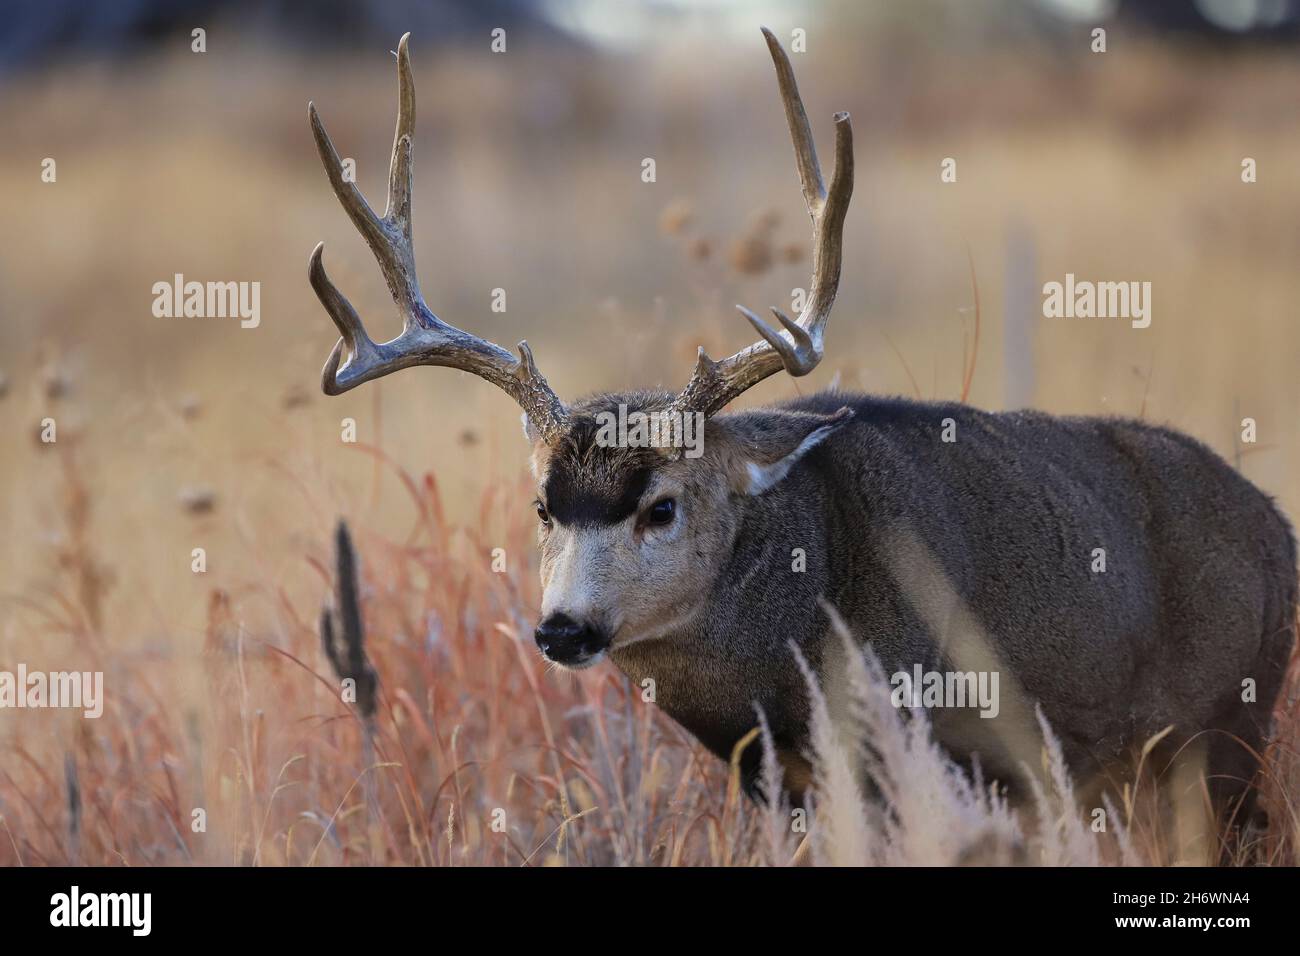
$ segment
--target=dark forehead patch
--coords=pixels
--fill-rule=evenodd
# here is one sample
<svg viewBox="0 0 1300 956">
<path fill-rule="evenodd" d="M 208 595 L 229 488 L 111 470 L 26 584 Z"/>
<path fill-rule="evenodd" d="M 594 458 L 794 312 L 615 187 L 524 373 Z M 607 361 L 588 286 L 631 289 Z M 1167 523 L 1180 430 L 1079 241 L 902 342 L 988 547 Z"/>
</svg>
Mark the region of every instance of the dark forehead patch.
<svg viewBox="0 0 1300 956">
<path fill-rule="evenodd" d="M 542 493 L 546 500 L 546 507 L 560 524 L 618 524 L 633 514 L 657 468 L 662 468 L 667 461 L 659 451 L 648 447 L 622 447 L 601 444 L 602 432 L 598 424 L 603 415 L 615 415 L 621 405 L 632 410 L 648 411 L 666 407 L 672 397 L 666 393 L 637 392 L 594 395 L 571 408 L 572 415 L 567 433 L 552 449 Z"/>
<path fill-rule="evenodd" d="M 546 507 L 556 521 L 564 525 L 615 524 L 623 521 L 635 512 L 657 466 L 661 466 L 665 460 L 653 449 L 602 446 L 597 440 L 598 431 L 593 415 L 578 413 L 567 435 L 552 452 L 543 491 Z"/>
<path fill-rule="evenodd" d="M 566 457 L 553 463 L 544 488 L 546 507 L 555 520 L 564 525 L 601 524 L 617 524 L 634 513 L 653 473 L 649 467 L 602 468 L 591 466 L 599 463 L 588 460 L 585 465 Z"/>
</svg>

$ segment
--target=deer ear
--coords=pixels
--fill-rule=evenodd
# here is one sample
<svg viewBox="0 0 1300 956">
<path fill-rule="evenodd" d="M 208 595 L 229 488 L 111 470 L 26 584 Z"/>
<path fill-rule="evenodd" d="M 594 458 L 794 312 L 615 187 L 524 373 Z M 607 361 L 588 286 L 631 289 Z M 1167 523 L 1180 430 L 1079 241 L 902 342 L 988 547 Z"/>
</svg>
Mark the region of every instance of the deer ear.
<svg viewBox="0 0 1300 956">
<path fill-rule="evenodd" d="M 796 463 L 812 449 L 853 418 L 853 410 L 846 406 L 829 415 L 801 412 L 768 410 L 742 413 L 717 420 L 716 424 L 723 429 L 728 448 L 726 457 L 729 477 L 733 490 L 740 494 L 760 495 L 784 479 Z"/>
</svg>

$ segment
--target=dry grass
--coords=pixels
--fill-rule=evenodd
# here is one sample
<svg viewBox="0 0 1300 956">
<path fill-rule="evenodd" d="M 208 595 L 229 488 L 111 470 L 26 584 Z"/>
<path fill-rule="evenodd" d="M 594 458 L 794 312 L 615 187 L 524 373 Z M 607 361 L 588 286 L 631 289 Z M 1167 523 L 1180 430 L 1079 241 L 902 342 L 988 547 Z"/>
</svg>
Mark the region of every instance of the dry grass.
<svg viewBox="0 0 1300 956">
<path fill-rule="evenodd" d="M 1128 792 L 1122 810 L 1107 802 L 1107 832 L 1098 835 L 1075 798 L 1056 743 L 1044 722 L 1043 783 L 1030 808 L 1013 809 L 990 787 L 964 776 L 934 744 L 923 712 L 904 716 L 889 703 L 891 685 L 873 657 L 859 655 L 843 626 L 845 681 L 840 699 L 827 699 L 810 676 L 818 790 L 806 816 L 773 799 L 758 807 L 740 795 L 737 766 L 723 767 L 611 669 L 570 677 L 547 670 L 529 637 L 537 596 L 527 565 L 494 574 L 485 556 L 495 547 L 526 555 L 531 527 L 514 514 L 503 538 L 482 535 L 511 489 L 494 484 L 465 522 L 449 519 L 432 474 L 393 473 L 406 491 L 416 525 L 397 539 L 362 529 L 360 594 L 369 654 L 381 686 L 376 715 L 346 704 L 321 648 L 314 607 L 271 580 L 232 592 L 212 586 L 202 644 L 135 655 L 112 652 L 99 629 L 107 584 L 93 539 L 92 495 L 69 443 L 54 451 L 62 472 L 68 541 L 54 587 L 21 600 L 46 621 L 46 642 L 72 645 L 81 666 L 105 669 L 108 705 L 98 722 L 49 712 L 25 712 L 0 775 L 0 864 L 489 865 L 904 865 L 1162 863 L 1204 861 L 1219 839 L 1194 827 L 1190 841 L 1177 842 L 1188 821 L 1143 810 L 1143 794 Z M 1298 765 L 1294 745 L 1279 743 L 1270 752 L 1263 789 L 1271 824 L 1235 848 L 1238 863 L 1296 863 Z M 304 555 L 322 599 L 331 590 L 333 558 L 324 534 Z M 1296 741 L 1295 703 L 1282 711 L 1280 741 Z M 864 770 L 878 783 L 880 800 L 866 798 L 860 784 Z M 775 794 L 774 762 L 767 753 L 766 793 Z M 1173 780 L 1146 784 L 1170 800 Z M 203 809 L 206 827 L 195 832 L 195 809 Z"/>
</svg>

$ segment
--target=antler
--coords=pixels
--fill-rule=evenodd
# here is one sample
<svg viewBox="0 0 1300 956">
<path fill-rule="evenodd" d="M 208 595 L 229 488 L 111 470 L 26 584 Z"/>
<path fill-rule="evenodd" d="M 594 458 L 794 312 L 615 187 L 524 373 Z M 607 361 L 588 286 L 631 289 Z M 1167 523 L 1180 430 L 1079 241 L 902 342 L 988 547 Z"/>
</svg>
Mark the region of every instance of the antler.
<svg viewBox="0 0 1300 956">
<path fill-rule="evenodd" d="M 443 322 L 429 310 L 421 295 L 414 262 L 411 230 L 412 146 L 415 117 L 415 95 L 408 50 L 409 33 L 402 37 L 398 47 L 399 109 L 390 169 L 387 207 L 383 217 L 377 217 L 356 185 L 344 179 L 340 158 L 313 105 L 309 103 L 309 118 L 320 156 L 335 194 L 374 254 L 403 320 L 403 332 L 389 342 L 376 343 L 369 337 L 355 309 L 327 276 L 322 261 L 323 242 L 317 245 L 310 259 L 309 276 L 313 288 L 341 334 L 322 371 L 322 389 L 332 396 L 399 369 L 417 365 L 445 366 L 465 370 L 494 384 L 515 399 L 548 444 L 562 433 L 569 414 L 538 370 L 526 341 L 518 343 L 518 359 L 501 347 Z M 345 345 L 349 356 L 341 366 Z"/>
<path fill-rule="evenodd" d="M 829 191 L 824 184 L 810 127 L 788 57 L 771 30 L 762 28 L 775 66 L 794 149 L 804 199 L 814 227 L 812 276 L 807 303 L 796 321 L 775 307 L 771 309 L 785 331 L 778 332 L 744 306 L 736 306 L 763 339 L 722 361 L 712 361 L 701 346 L 693 376 L 673 404 L 673 410 L 711 415 L 758 382 L 784 368 L 791 376 L 802 376 L 813 370 L 823 357 L 823 334 L 837 291 L 840 274 L 843 224 L 853 188 L 853 154 L 850 118 L 847 112 L 835 113 L 836 155 Z"/>
</svg>

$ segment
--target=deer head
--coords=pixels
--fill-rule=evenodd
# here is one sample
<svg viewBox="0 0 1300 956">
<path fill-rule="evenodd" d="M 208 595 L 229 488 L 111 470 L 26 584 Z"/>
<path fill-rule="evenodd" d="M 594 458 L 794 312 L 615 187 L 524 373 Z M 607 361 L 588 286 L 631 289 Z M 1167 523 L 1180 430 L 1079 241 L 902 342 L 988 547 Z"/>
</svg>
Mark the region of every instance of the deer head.
<svg viewBox="0 0 1300 956">
<path fill-rule="evenodd" d="M 600 395 L 566 407 L 539 371 L 526 341 L 518 343 L 518 355 L 441 321 L 425 304 L 416 278 L 411 235 L 412 151 L 415 99 L 406 35 L 398 46 L 399 107 L 385 214 L 377 217 L 355 185 L 343 178 L 341 161 L 312 104 L 310 122 L 327 175 L 343 207 L 374 253 L 403 321 L 403 332 L 388 343 L 373 342 L 353 307 L 326 276 L 320 243 L 310 258 L 309 281 L 341 334 L 322 372 L 322 389 L 331 396 L 404 367 L 437 364 L 471 372 L 504 390 L 522 407 L 537 487 L 543 602 L 536 640 L 547 658 L 578 669 L 640 641 L 666 638 L 707 613 L 711 572 L 732 553 L 746 507 L 783 507 L 771 495 L 798 460 L 852 416 L 847 408 L 828 414 L 774 409 L 714 416 L 750 387 L 782 369 L 794 376 L 806 375 L 822 360 L 824 331 L 839 285 L 843 225 L 853 186 L 852 134 L 848 113 L 835 113 L 835 165 L 828 189 L 822 176 L 810 127 L 788 58 L 772 32 L 764 29 L 793 143 L 803 195 L 813 224 L 813 273 L 805 307 L 796 319 L 773 307 L 779 330 L 742 306 L 737 306 L 761 339 L 726 359 L 714 362 L 701 347 L 693 374 L 680 393 L 650 392 Z M 614 415 L 637 412 L 663 425 L 657 445 L 609 442 L 604 431 Z M 676 453 L 688 420 L 703 423 L 702 455 L 693 458 Z"/>
</svg>

